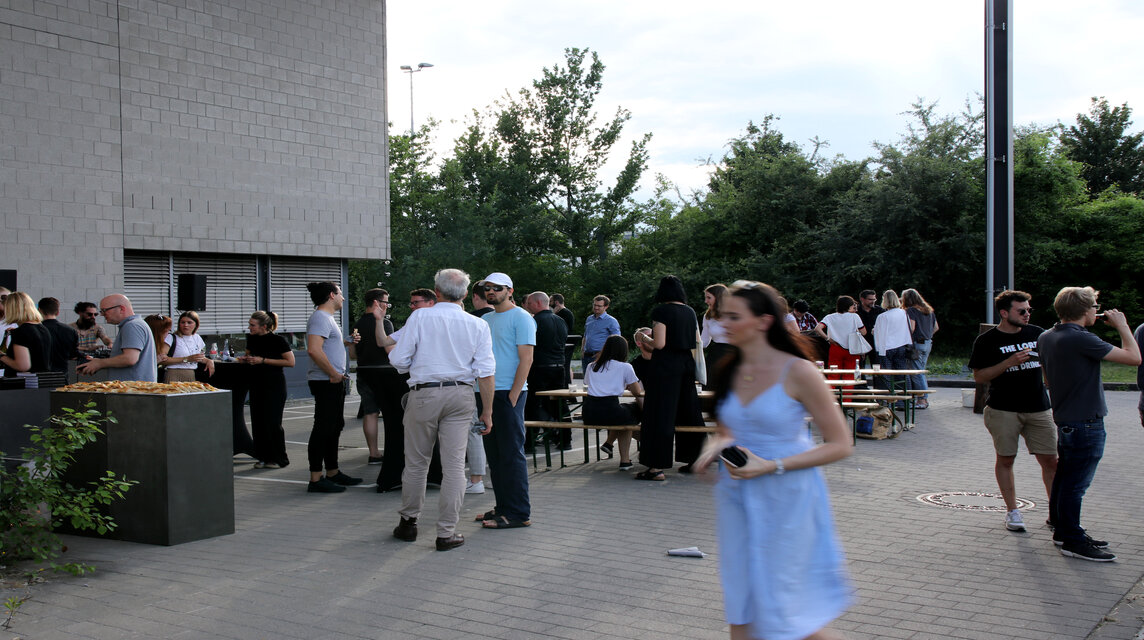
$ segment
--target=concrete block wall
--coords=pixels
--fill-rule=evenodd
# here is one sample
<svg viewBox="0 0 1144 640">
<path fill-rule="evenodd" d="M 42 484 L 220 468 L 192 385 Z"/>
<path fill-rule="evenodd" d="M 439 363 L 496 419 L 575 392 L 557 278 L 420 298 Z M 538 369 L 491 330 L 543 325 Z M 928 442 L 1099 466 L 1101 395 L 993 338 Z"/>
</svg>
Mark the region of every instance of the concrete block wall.
<svg viewBox="0 0 1144 640">
<path fill-rule="evenodd" d="M 55 295 L 68 307 L 78 299 L 95 299 L 123 287 L 122 251 L 128 249 L 374 259 L 390 257 L 385 90 L 385 0 L 122 0 L 118 2 L 59 0 L 0 1 L 0 238 L 0 269 L 18 269 L 21 288 L 34 296 Z"/>
</svg>

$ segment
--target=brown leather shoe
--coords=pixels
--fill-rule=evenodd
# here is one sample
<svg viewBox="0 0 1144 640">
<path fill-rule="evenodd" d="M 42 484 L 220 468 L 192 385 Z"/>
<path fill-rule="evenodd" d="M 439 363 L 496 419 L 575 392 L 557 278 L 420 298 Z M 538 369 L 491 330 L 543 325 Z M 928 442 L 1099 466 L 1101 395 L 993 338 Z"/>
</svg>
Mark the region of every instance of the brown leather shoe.
<svg viewBox="0 0 1144 640">
<path fill-rule="evenodd" d="M 417 536 L 417 519 L 413 518 L 407 519 L 402 517 L 400 522 L 393 532 L 393 536 L 401 540 L 411 542 L 416 540 Z"/>
<path fill-rule="evenodd" d="M 455 534 L 450 537 L 438 537 L 436 540 L 436 549 L 439 551 L 445 551 L 453 549 L 463 545 L 464 543 L 464 537 L 459 534 Z"/>
</svg>

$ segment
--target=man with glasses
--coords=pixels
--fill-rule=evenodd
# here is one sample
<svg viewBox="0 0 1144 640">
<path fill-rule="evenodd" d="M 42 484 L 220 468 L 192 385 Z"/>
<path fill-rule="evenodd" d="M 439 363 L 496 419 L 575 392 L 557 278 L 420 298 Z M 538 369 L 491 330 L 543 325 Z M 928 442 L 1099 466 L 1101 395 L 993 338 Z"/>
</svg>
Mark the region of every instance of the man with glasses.
<svg viewBox="0 0 1144 640">
<path fill-rule="evenodd" d="M 531 525 L 527 461 L 524 449 L 525 432 L 524 411 L 527 400 L 527 378 L 531 367 L 536 339 L 536 323 L 528 312 L 516 306 L 512 298 L 513 282 L 505 273 L 496 272 L 483 279 L 486 299 L 496 309 L 482 318 L 490 326 L 495 364 L 495 392 L 491 398 L 482 393 L 480 399 L 482 409 L 492 405 L 492 432 L 484 436 L 485 451 L 496 498 L 495 508 L 482 517 L 484 527 L 490 529 L 518 528 Z"/>
<path fill-rule="evenodd" d="M 586 318 L 584 334 L 582 342 L 582 371 L 586 371 L 589 364 L 593 362 L 596 355 L 602 348 L 604 343 L 609 336 L 621 334 L 620 326 L 617 320 L 606 312 L 610 306 L 610 299 L 603 295 L 598 295 L 593 298 L 592 313 Z"/>
<path fill-rule="evenodd" d="M 157 382 L 157 359 L 154 338 L 150 329 L 143 319 L 135 313 L 128 298 L 122 294 L 112 294 L 102 299 L 99 304 L 99 313 L 104 317 L 107 324 L 117 324 L 118 332 L 111 346 L 111 357 L 104 359 L 94 359 L 78 365 L 77 370 L 80 374 L 91 375 L 102 369 L 108 369 L 108 379 L 113 380 Z"/>
<path fill-rule="evenodd" d="M 100 342 L 105 347 L 111 347 L 112 339 L 105 333 L 103 329 L 96 321 L 98 314 L 97 305 L 92 302 L 79 302 L 74 306 L 74 311 L 77 315 L 77 320 L 69 325 L 77 330 L 79 337 L 77 348 L 82 355 L 89 357 L 100 348 Z"/>
<path fill-rule="evenodd" d="M 1053 419 L 1057 427 L 1058 465 L 1050 495 L 1050 520 L 1055 527 L 1053 540 L 1062 555 L 1098 562 L 1114 561 L 1116 556 L 1107 551 L 1108 542 L 1091 538 L 1079 524 L 1083 498 L 1094 476 L 1105 446 L 1104 416 L 1108 413 L 1101 376 L 1101 362 L 1106 361 L 1136 366 L 1141 365 L 1141 353 L 1122 312 L 1112 308 L 1099 315 L 1098 293 L 1092 287 L 1065 287 L 1058 292 L 1053 305 L 1061 321 L 1039 337 L 1038 347 L 1050 395 Z M 1119 333 L 1122 347 L 1116 347 L 1102 340 L 1088 330 L 1100 316 Z"/>
<path fill-rule="evenodd" d="M 1007 510 L 1004 525 L 1010 531 L 1025 531 L 1025 525 L 1017 505 L 1013 467 L 1019 448 L 1019 439 L 1024 438 L 1028 452 L 1035 456 L 1041 468 L 1046 495 L 1050 495 L 1057 466 L 1057 447 L 1056 430 L 1043 380 L 1041 362 L 1036 354 L 1037 340 L 1044 330 L 1038 326 L 1030 324 L 1031 296 L 1023 291 L 1005 290 L 994 299 L 1000 320 L 998 325 L 976 338 L 968 365 L 974 372 L 976 383 L 989 384 L 983 423 L 993 439 L 996 454 L 995 476 Z"/>
<path fill-rule="evenodd" d="M 859 294 L 857 312 L 865 329 L 864 339 L 870 344 L 871 350 L 863 356 L 865 365 L 869 366 L 878 363 L 878 358 L 873 329 L 878 316 L 886 310 L 877 304 L 878 294 L 874 290 L 866 289 Z M 883 385 L 885 381 L 877 380 L 876 384 Z"/>
</svg>

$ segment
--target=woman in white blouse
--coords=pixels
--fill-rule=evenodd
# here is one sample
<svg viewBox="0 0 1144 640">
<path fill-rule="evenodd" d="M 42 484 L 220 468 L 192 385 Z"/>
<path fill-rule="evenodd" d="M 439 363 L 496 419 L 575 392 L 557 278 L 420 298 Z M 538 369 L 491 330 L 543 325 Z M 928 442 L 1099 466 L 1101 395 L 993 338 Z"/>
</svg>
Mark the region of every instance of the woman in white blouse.
<svg viewBox="0 0 1144 640">
<path fill-rule="evenodd" d="M 587 394 L 582 409 L 584 424 L 589 425 L 639 425 L 639 411 L 643 396 L 643 389 L 632 365 L 627 362 L 628 350 L 627 340 L 622 336 L 613 335 L 608 337 L 595 359 L 584 372 Z M 633 465 L 630 458 L 630 446 L 632 438 L 632 430 L 617 431 L 609 430 L 608 439 L 600 448 L 611 456 L 613 449 L 612 443 L 618 439 L 620 458 L 620 469 L 630 469 Z M 627 389 L 636 399 L 636 403 L 620 404 L 619 399 Z"/>
<path fill-rule="evenodd" d="M 165 338 L 166 350 L 160 360 L 167 368 L 167 382 L 184 381 L 195 381 L 195 370 L 200 362 L 204 362 L 209 376 L 214 374 L 214 362 L 206 357 L 203 353 L 205 345 L 203 340 L 197 333 L 200 324 L 198 314 L 193 311 L 185 311 L 179 316 L 177 328 Z"/>
<path fill-rule="evenodd" d="M 721 323 L 720 305 L 724 294 L 727 290 L 726 284 L 716 283 L 704 288 L 704 298 L 707 308 L 702 318 L 701 341 L 708 370 L 712 370 L 728 351 L 731 346 L 727 343 L 726 332 Z"/>
<path fill-rule="evenodd" d="M 883 368 L 898 370 L 910 368 L 911 364 L 908 354 L 912 340 L 907 313 L 902 307 L 899 297 L 893 290 L 886 290 L 882 298 L 882 307 L 886 310 L 877 316 L 873 330 L 880 363 Z M 896 388 L 901 382 L 901 376 L 893 376 L 892 382 Z"/>
</svg>

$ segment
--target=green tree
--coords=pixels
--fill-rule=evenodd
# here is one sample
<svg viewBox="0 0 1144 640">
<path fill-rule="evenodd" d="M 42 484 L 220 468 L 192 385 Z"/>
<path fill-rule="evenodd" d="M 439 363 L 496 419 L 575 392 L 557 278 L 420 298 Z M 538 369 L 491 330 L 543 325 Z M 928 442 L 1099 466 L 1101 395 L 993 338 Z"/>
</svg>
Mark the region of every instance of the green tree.
<svg viewBox="0 0 1144 640">
<path fill-rule="evenodd" d="M 1144 193 L 1144 132 L 1133 134 L 1126 133 L 1132 124 L 1130 107 L 1125 103 L 1120 106 L 1111 108 L 1106 98 L 1092 97 L 1089 115 L 1077 114 L 1075 125 L 1068 128 L 1062 138 L 1071 158 L 1083 164 L 1082 176 L 1087 183 L 1090 194 L 1094 197 L 1113 187 L 1118 187 L 1121 191 L 1137 194 Z"/>
<path fill-rule="evenodd" d="M 605 261 L 614 243 L 626 232 L 633 231 L 642 214 L 630 199 L 647 164 L 647 134 L 633 142 L 620 172 L 607 187 L 599 174 L 619 140 L 631 113 L 621 107 L 610 120 L 597 125 L 596 102 L 602 87 L 604 66 L 594 51 L 566 48 L 564 64 L 543 69 L 541 78 L 506 101 L 496 104 L 485 127 L 480 120 L 470 129 L 466 149 L 483 162 L 465 162 L 471 187 L 487 198 L 502 189 L 508 177 L 508 194 L 496 207 L 500 214 L 532 221 L 531 207 L 542 206 L 544 229 L 556 235 L 544 239 L 545 249 L 554 241 L 553 252 L 587 268 Z"/>
</svg>

